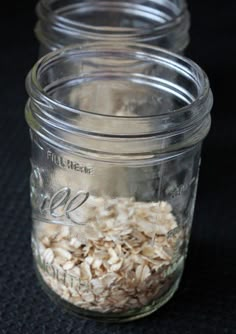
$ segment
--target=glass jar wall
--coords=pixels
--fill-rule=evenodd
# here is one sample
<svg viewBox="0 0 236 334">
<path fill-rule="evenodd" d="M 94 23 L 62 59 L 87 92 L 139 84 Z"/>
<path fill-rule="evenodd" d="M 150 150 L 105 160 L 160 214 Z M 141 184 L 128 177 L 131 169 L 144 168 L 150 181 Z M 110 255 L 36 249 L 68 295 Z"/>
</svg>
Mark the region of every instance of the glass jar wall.
<svg viewBox="0 0 236 334">
<path fill-rule="evenodd" d="M 202 142 L 210 129 L 210 111 L 212 104 L 212 96 L 206 75 L 199 67 L 188 59 L 157 48 L 136 44 L 117 46 L 99 43 L 85 46 L 74 46 L 51 53 L 44 57 L 34 66 L 27 79 L 29 98 L 26 108 L 26 118 L 29 125 L 32 142 L 32 153 L 31 196 L 33 225 L 32 244 L 36 270 L 41 283 L 49 295 L 74 313 L 95 319 L 107 321 L 127 321 L 150 314 L 169 300 L 178 287 L 183 270 L 191 228 L 197 187 L 199 164 Z"/>
</svg>

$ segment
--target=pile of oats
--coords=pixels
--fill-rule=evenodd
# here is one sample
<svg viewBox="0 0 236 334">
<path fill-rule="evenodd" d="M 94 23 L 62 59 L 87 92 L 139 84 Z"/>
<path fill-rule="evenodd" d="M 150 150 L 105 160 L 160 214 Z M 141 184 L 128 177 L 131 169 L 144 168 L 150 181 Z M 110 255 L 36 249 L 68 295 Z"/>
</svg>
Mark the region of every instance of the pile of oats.
<svg viewBox="0 0 236 334">
<path fill-rule="evenodd" d="M 90 196 L 89 200 L 81 209 L 81 215 L 86 223 L 85 225 L 65 226 L 54 224 L 39 223 L 36 230 L 36 263 L 43 279 L 50 288 L 62 298 L 77 306 L 88 310 L 102 312 L 121 312 L 135 308 L 139 308 L 148 304 L 160 296 L 162 292 L 170 287 L 174 266 L 180 259 L 180 251 L 183 240 L 183 231 L 178 227 L 170 205 L 166 202 L 151 203 L 143 202 L 137 202 L 132 198 L 123 198 L 109 199 Z"/>
</svg>

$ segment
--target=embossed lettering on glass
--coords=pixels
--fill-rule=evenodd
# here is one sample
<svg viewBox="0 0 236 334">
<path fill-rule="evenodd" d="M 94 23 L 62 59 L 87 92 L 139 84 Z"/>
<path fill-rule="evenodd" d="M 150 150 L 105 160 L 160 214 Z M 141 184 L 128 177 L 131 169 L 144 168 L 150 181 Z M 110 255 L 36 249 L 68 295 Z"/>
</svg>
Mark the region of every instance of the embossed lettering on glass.
<svg viewBox="0 0 236 334">
<path fill-rule="evenodd" d="M 210 110 L 212 106 L 212 95 L 206 75 L 196 64 L 185 58 L 163 50 L 143 45 L 116 46 L 105 43 L 96 45 L 74 46 L 51 53 L 44 57 L 34 66 L 27 79 L 29 98 L 26 108 L 26 118 L 29 125 L 32 143 L 32 153 L 31 196 L 33 225 L 32 242 L 36 271 L 40 281 L 50 296 L 76 314 L 105 321 L 127 321 L 150 314 L 169 300 L 177 289 L 183 271 L 191 228 L 197 187 L 199 165 L 202 142 L 210 129 Z"/>
</svg>

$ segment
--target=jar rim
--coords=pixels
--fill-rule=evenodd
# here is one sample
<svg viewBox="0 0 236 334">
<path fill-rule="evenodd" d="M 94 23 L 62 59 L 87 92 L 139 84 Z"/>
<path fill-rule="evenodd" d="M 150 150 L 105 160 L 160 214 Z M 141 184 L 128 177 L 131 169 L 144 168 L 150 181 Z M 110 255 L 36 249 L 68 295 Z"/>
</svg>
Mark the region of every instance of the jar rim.
<svg viewBox="0 0 236 334">
<path fill-rule="evenodd" d="M 195 100 L 177 109 L 171 110 L 171 116 L 177 113 L 184 113 L 186 110 L 198 108 L 200 104 L 202 104 L 208 99 L 210 92 L 210 86 L 208 78 L 206 74 L 198 64 L 188 58 L 174 53 L 168 50 L 143 44 L 133 43 L 125 44 L 121 43 L 114 45 L 106 42 L 98 43 L 93 42 L 85 45 L 75 44 L 49 53 L 36 62 L 29 74 L 28 78 L 33 86 L 31 90 L 28 85 L 30 96 L 32 92 L 34 98 L 35 96 L 34 92 L 36 92 L 38 97 L 51 104 L 65 109 L 74 113 L 80 113 L 89 114 L 97 118 L 102 117 L 104 120 L 104 117 L 117 119 L 117 118 L 125 120 L 134 119 L 134 117 L 126 116 L 118 116 L 98 113 L 86 110 L 83 110 L 66 105 L 52 98 L 43 88 L 38 79 L 39 72 L 44 65 L 46 66 L 50 62 L 58 61 L 62 57 L 70 56 L 74 53 L 84 53 L 88 52 L 104 53 L 112 51 L 113 52 L 121 52 L 121 46 L 122 48 L 122 52 L 137 52 L 139 56 L 144 57 L 147 59 L 158 62 L 159 61 L 164 62 L 176 70 L 180 71 L 189 77 L 193 79 L 191 72 L 187 67 L 187 64 L 195 73 L 199 82 L 198 87 L 198 95 Z M 140 116 L 135 117 L 135 119 L 162 119 L 169 115 L 169 113 L 163 113 L 158 115 Z M 178 65 L 178 61 L 182 63 Z"/>
<path fill-rule="evenodd" d="M 26 107 L 26 119 L 31 129 L 37 133 L 43 138 L 54 145 L 80 151 L 81 147 L 87 151 L 94 151 L 94 146 L 99 145 L 99 149 L 114 155 L 114 146 L 117 154 L 141 152 L 150 155 L 151 151 L 162 151 L 195 145 L 207 135 L 210 127 L 210 112 L 213 102 L 213 98 L 208 79 L 204 71 L 195 63 L 187 58 L 166 50 L 144 44 L 108 43 L 101 43 L 77 44 L 49 53 L 38 61 L 27 76 L 26 87 L 30 98 Z M 43 89 L 53 85 L 45 83 L 45 88 L 40 82 L 39 77 L 42 71 L 48 71 L 57 62 L 67 60 L 71 56 L 74 62 L 75 55 L 82 57 L 87 63 L 89 54 L 93 59 L 101 59 L 107 63 L 106 53 L 114 60 L 114 53 L 118 56 L 119 61 L 125 59 L 120 57 L 122 54 L 129 58 L 125 58 L 137 62 L 138 69 L 141 62 L 151 64 L 167 65 L 174 73 L 182 75 L 179 82 L 184 79 L 184 85 L 188 87 L 189 93 L 183 86 L 179 93 L 186 97 L 186 103 L 182 108 L 171 109 L 169 113 L 165 112 L 153 115 L 137 116 L 133 117 L 104 114 L 72 107 L 51 96 Z M 56 78 L 49 76 L 49 81 L 56 83 L 61 82 Z M 190 91 L 189 84 L 194 83 L 193 94 L 198 94 L 194 97 Z M 173 90 L 169 93 L 174 94 L 174 89 L 180 87 L 177 83 L 172 86 Z M 72 78 L 63 72 L 63 78 Z M 193 102 L 188 102 L 187 98 L 194 98 Z M 124 72 L 129 77 L 133 72 Z M 170 78 L 167 82 L 175 81 Z M 190 94 L 185 96 L 186 92 Z"/>
<path fill-rule="evenodd" d="M 85 32 L 89 35 L 96 39 L 100 36 L 104 38 L 109 37 L 112 33 L 112 38 L 118 37 L 122 36 L 123 39 L 138 36 L 142 37 L 143 36 L 151 35 L 155 34 L 162 35 L 169 31 L 174 31 L 183 21 L 188 15 L 187 5 L 185 1 L 181 1 L 181 7 L 175 6 L 175 10 L 179 9 L 179 12 L 173 13 L 169 20 L 166 20 L 160 24 L 153 25 L 149 27 L 142 26 L 141 28 L 127 27 L 121 27 L 97 26 L 76 21 L 65 17 L 54 12 L 51 6 L 54 0 L 50 1 L 45 0 L 41 0 L 36 7 L 38 16 L 41 19 L 50 20 L 53 24 L 57 26 L 57 29 L 62 30 L 70 31 L 72 34 L 81 31 Z M 166 1 L 165 5 L 169 5 L 174 12 L 174 4 L 169 1 Z M 156 0 L 150 0 L 155 4 L 159 4 L 163 5 L 163 2 Z M 144 10 L 140 10 L 140 14 L 145 15 Z M 124 4 L 128 7 L 130 4 L 126 2 Z M 156 24 L 158 21 L 156 15 Z M 148 6 L 147 9 L 152 10 Z"/>
</svg>

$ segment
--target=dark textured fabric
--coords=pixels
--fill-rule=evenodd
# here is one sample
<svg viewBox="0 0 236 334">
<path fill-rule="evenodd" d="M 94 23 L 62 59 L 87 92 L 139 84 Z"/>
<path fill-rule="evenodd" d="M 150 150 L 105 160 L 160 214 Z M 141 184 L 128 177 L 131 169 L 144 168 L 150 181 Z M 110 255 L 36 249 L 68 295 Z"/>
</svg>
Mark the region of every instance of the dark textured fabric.
<svg viewBox="0 0 236 334">
<path fill-rule="evenodd" d="M 172 300 L 160 310 L 147 318 L 127 324 L 120 324 L 109 325 L 77 318 L 65 313 L 51 302 L 41 289 L 34 273 L 30 245 L 30 232 L 31 228 L 28 185 L 30 145 L 23 113 L 26 96 L 24 85 L 25 76 L 37 57 L 37 43 L 33 36 L 33 27 L 35 20 L 33 9 L 35 1 L 24 1 L 9 6 L 9 12 L 1 13 L 1 59 L 0 66 L 1 80 L 0 158 L 0 285 L 0 334 L 78 334 L 82 333 L 89 334 L 151 333 L 166 334 L 201 334 L 207 333 L 232 334 L 236 333 L 236 221 L 235 206 L 236 164 L 233 158 L 236 152 L 236 140 L 235 88 L 236 66 L 235 34 L 236 4 L 234 0 L 225 1 L 217 8 L 217 1 L 191 1 L 190 6 L 192 13 L 192 42 L 188 53 L 208 72 L 215 97 L 212 130 L 204 145 L 202 165 L 197 203 L 189 254 L 183 279 L 180 288 Z"/>
</svg>

